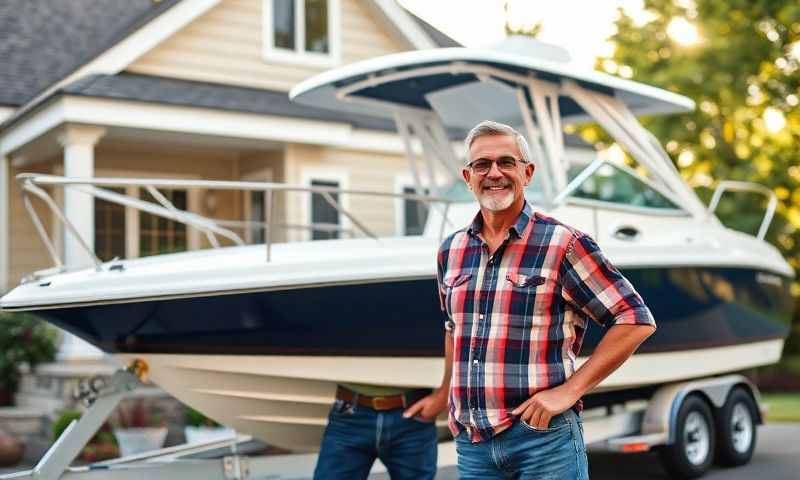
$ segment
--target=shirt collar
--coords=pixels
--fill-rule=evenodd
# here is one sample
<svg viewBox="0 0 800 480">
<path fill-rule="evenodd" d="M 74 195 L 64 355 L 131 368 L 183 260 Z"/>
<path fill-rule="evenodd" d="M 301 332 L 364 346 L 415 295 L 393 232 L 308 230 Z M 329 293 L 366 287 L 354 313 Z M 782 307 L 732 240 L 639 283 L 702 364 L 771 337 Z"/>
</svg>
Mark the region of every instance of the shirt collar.
<svg viewBox="0 0 800 480">
<path fill-rule="evenodd" d="M 510 234 L 520 238 L 526 227 L 533 217 L 533 210 L 529 203 L 525 199 L 523 208 L 515 222 L 509 229 Z M 479 211 L 474 218 L 467 231 L 472 237 L 477 237 L 480 232 L 483 225 L 483 220 L 482 213 Z"/>
</svg>

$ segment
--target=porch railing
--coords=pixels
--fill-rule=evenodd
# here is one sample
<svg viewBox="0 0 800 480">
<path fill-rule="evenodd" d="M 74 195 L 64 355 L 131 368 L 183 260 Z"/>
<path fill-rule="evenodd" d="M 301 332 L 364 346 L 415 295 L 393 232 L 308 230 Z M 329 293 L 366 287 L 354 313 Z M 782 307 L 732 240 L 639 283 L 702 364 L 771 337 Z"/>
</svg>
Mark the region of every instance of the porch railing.
<svg viewBox="0 0 800 480">
<path fill-rule="evenodd" d="M 25 206 L 54 264 L 54 268 L 47 271 L 65 271 L 67 267 L 31 201 L 31 196 L 41 199 L 92 260 L 96 269 L 100 272 L 103 263 L 62 209 L 44 187 L 69 188 L 103 200 L 184 224 L 203 233 L 213 248 L 220 248 L 219 237 L 227 239 L 236 245 L 245 245 L 244 241 L 232 228 L 262 227 L 265 233 L 266 261 L 271 261 L 274 228 L 301 229 L 353 233 L 355 231 L 331 224 L 314 224 L 302 225 L 280 224 L 275 221 L 274 205 L 275 194 L 281 192 L 301 192 L 318 194 L 334 209 L 349 220 L 356 229 L 368 237 L 379 240 L 377 235 L 343 206 L 340 200 L 344 195 L 413 200 L 441 210 L 440 239 L 444 234 L 451 200 L 441 197 L 408 193 L 397 193 L 342 189 L 334 187 L 295 185 L 266 182 L 160 179 L 108 178 L 73 178 L 50 175 L 23 173 L 16 176 Z M 177 208 L 159 189 L 191 189 L 263 192 L 264 198 L 264 218 L 262 222 L 215 219 Z M 157 203 L 109 190 L 109 188 L 137 187 L 145 189 Z"/>
</svg>

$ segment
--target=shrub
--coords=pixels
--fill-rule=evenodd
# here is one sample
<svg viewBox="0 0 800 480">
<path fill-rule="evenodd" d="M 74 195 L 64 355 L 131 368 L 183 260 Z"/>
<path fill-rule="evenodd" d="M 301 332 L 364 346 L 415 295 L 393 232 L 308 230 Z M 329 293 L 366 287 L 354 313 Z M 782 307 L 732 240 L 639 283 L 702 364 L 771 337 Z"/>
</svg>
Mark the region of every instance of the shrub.
<svg viewBox="0 0 800 480">
<path fill-rule="evenodd" d="M 23 364 L 27 364 L 32 368 L 43 362 L 53 361 L 57 351 L 56 341 L 58 333 L 55 328 L 29 314 L 13 313 L 0 313 L 0 388 L 10 395 L 17 391 L 21 374 L 19 369 Z"/>
</svg>

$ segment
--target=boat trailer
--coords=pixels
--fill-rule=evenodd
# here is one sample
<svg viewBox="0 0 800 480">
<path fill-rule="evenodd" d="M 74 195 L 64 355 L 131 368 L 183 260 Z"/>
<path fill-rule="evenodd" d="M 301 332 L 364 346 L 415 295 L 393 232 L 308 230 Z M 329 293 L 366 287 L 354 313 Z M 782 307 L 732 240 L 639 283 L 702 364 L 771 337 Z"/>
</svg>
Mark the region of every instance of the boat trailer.
<svg viewBox="0 0 800 480">
<path fill-rule="evenodd" d="M 585 411 L 582 415 L 585 441 L 590 451 L 596 450 L 632 453 L 658 449 L 664 465 L 674 478 L 694 478 L 697 468 L 707 469 L 716 453 L 708 450 L 716 443 L 710 437 L 730 445 L 727 456 L 716 461 L 730 465 L 747 463 L 755 446 L 755 426 L 763 422 L 758 389 L 742 375 L 728 375 L 662 385 L 650 399 L 615 403 Z M 311 479 L 317 454 L 292 454 L 262 455 L 254 454 L 264 446 L 250 436 L 235 434 L 227 438 L 201 443 L 189 443 L 80 466 L 70 466 L 123 398 L 142 385 L 147 375 L 147 364 L 138 360 L 115 372 L 109 380 L 97 377 L 81 382 L 76 395 L 88 409 L 79 420 L 73 420 L 33 469 L 0 476 L 0 480 L 139 480 L 214 480 Z M 438 468 L 455 466 L 457 457 L 453 441 L 439 443 Z M 372 473 L 386 472 L 379 460 L 373 467 Z"/>
</svg>

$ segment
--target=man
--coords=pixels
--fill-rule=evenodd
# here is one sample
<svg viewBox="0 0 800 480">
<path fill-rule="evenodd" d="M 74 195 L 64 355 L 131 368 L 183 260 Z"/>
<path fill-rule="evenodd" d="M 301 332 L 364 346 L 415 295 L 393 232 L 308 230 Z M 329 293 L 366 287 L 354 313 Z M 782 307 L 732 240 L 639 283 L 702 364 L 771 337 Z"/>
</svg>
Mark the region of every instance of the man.
<svg viewBox="0 0 800 480">
<path fill-rule="evenodd" d="M 403 410 L 430 393 L 430 389 L 410 389 L 354 384 L 346 384 L 337 386 L 336 400 L 330 413 L 314 475 L 314 480 L 351 480 L 366 479 L 376 457 L 386 466 L 392 480 L 432 480 L 436 474 L 437 438 L 434 420 L 436 415 L 409 417 L 403 417 Z"/>
<path fill-rule="evenodd" d="M 620 366 L 655 329 L 655 323 L 649 310 L 629 282 L 609 263 L 593 240 L 585 234 L 537 212 L 525 201 L 524 190 L 535 173 L 526 139 L 509 126 L 486 120 L 472 129 L 466 140 L 468 162 L 461 174 L 481 206 L 471 226 L 445 239 L 438 253 L 438 280 L 443 309 L 447 311 L 445 360 L 446 370 L 452 367 L 452 386 L 443 380 L 442 387 L 407 410 L 406 415 L 432 414 L 448 403 L 444 391 L 449 390 L 450 429 L 456 438 L 460 479 L 521 478 L 587 479 L 588 469 L 580 421 L 581 397 Z M 588 360 L 576 371 L 574 365 L 589 320 L 611 327 Z"/>
</svg>

